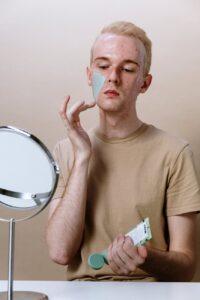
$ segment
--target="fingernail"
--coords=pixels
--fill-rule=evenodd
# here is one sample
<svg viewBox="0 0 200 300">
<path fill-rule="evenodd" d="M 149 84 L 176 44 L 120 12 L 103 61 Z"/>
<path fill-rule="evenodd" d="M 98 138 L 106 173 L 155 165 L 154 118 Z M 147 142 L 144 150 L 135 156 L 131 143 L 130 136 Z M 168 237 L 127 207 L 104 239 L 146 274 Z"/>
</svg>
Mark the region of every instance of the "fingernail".
<svg viewBox="0 0 200 300">
<path fill-rule="evenodd" d="M 132 239 L 129 237 L 127 237 L 128 242 L 132 244 Z"/>
</svg>

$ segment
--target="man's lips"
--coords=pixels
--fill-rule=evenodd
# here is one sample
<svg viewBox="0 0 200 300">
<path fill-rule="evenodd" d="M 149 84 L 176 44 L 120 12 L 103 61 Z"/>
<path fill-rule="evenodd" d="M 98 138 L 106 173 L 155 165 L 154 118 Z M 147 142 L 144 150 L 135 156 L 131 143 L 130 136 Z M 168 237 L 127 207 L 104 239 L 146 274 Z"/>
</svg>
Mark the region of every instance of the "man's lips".
<svg viewBox="0 0 200 300">
<path fill-rule="evenodd" d="M 115 90 L 108 90 L 104 92 L 104 94 L 111 95 L 119 96 L 118 95 L 120 94 Z"/>
</svg>

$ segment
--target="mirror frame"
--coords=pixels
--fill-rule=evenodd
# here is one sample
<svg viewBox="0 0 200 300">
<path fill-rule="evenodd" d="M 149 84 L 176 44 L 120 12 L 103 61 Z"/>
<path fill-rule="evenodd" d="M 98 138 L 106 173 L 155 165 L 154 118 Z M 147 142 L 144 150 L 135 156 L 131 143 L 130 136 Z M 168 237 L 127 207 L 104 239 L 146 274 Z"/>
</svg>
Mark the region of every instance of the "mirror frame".
<svg viewBox="0 0 200 300">
<path fill-rule="evenodd" d="M 15 223 L 16 222 L 27 220 L 35 216 L 45 209 L 45 208 L 49 203 L 57 187 L 59 177 L 59 173 L 60 173 L 58 165 L 51 154 L 47 147 L 42 143 L 40 139 L 26 131 L 12 126 L 0 126 L 0 130 L 16 133 L 25 137 L 32 140 L 41 147 L 47 156 L 48 159 L 52 167 L 52 171 L 54 184 L 52 189 L 47 199 L 49 200 L 44 201 L 44 203 L 39 206 L 24 208 L 14 207 L 6 204 L 0 201 L 0 205 L 2 205 L 6 207 L 14 210 L 23 211 L 34 210 L 33 214 L 31 214 L 28 216 L 23 218 L 17 219 L 15 219 Z M 11 218 L 8 219 L 0 218 L 0 221 L 9 222 Z M 19 194 L 19 195 L 24 193 L 16 193 Z M 12 193 L 11 190 L 10 193 Z"/>
</svg>

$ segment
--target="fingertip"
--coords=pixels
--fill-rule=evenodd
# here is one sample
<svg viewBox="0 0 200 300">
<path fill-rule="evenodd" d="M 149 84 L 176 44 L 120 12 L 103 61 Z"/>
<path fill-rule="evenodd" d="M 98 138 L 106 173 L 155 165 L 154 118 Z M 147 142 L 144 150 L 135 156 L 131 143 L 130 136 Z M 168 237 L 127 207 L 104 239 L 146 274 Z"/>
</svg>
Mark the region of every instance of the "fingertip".
<svg viewBox="0 0 200 300">
<path fill-rule="evenodd" d="M 61 111 L 59 111 L 59 115 L 62 120 L 66 119 L 65 118 L 65 114 Z"/>
<path fill-rule="evenodd" d="M 139 255 L 143 257 L 144 258 L 148 257 L 147 256 L 147 248 L 144 246 L 139 246 L 138 249 Z"/>
<path fill-rule="evenodd" d="M 66 95 L 68 96 L 65 96 L 65 100 L 67 103 L 70 99 L 70 95 Z"/>
<path fill-rule="evenodd" d="M 63 103 L 60 107 L 59 112 L 58 110 L 60 116 L 61 115 L 62 115 L 64 111 L 64 105 Z"/>
<path fill-rule="evenodd" d="M 127 236 L 127 240 L 131 243 L 133 243 L 133 242 L 130 236 Z"/>
<path fill-rule="evenodd" d="M 89 105 L 94 106 L 96 105 L 96 101 L 92 101 L 94 102 L 90 102 Z"/>
<path fill-rule="evenodd" d="M 119 237 L 123 237 L 124 238 L 125 237 L 124 234 L 121 233 L 117 236 Z"/>
<path fill-rule="evenodd" d="M 124 239 L 124 235 L 120 233 L 116 238 L 118 239 L 116 240 L 120 240 Z"/>
</svg>

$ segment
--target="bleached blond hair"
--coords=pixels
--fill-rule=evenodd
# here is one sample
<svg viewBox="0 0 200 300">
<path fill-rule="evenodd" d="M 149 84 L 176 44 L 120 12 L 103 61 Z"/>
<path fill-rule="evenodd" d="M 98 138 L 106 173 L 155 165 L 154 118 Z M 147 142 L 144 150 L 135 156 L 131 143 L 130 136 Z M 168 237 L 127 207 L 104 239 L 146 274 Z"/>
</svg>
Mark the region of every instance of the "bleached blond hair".
<svg viewBox="0 0 200 300">
<path fill-rule="evenodd" d="M 135 38 L 141 41 L 144 46 L 145 50 L 144 57 L 144 68 L 143 73 L 145 77 L 148 73 L 149 73 L 151 64 L 152 56 L 152 44 L 151 40 L 147 37 L 146 32 L 142 29 L 134 24 L 130 22 L 123 21 L 119 21 L 110 24 L 106 26 L 102 29 L 100 33 L 97 37 L 91 49 L 90 63 L 92 63 L 93 55 L 93 48 L 96 41 L 100 35 L 107 33 L 112 33 L 118 35 L 126 36 L 130 37 Z"/>
</svg>

